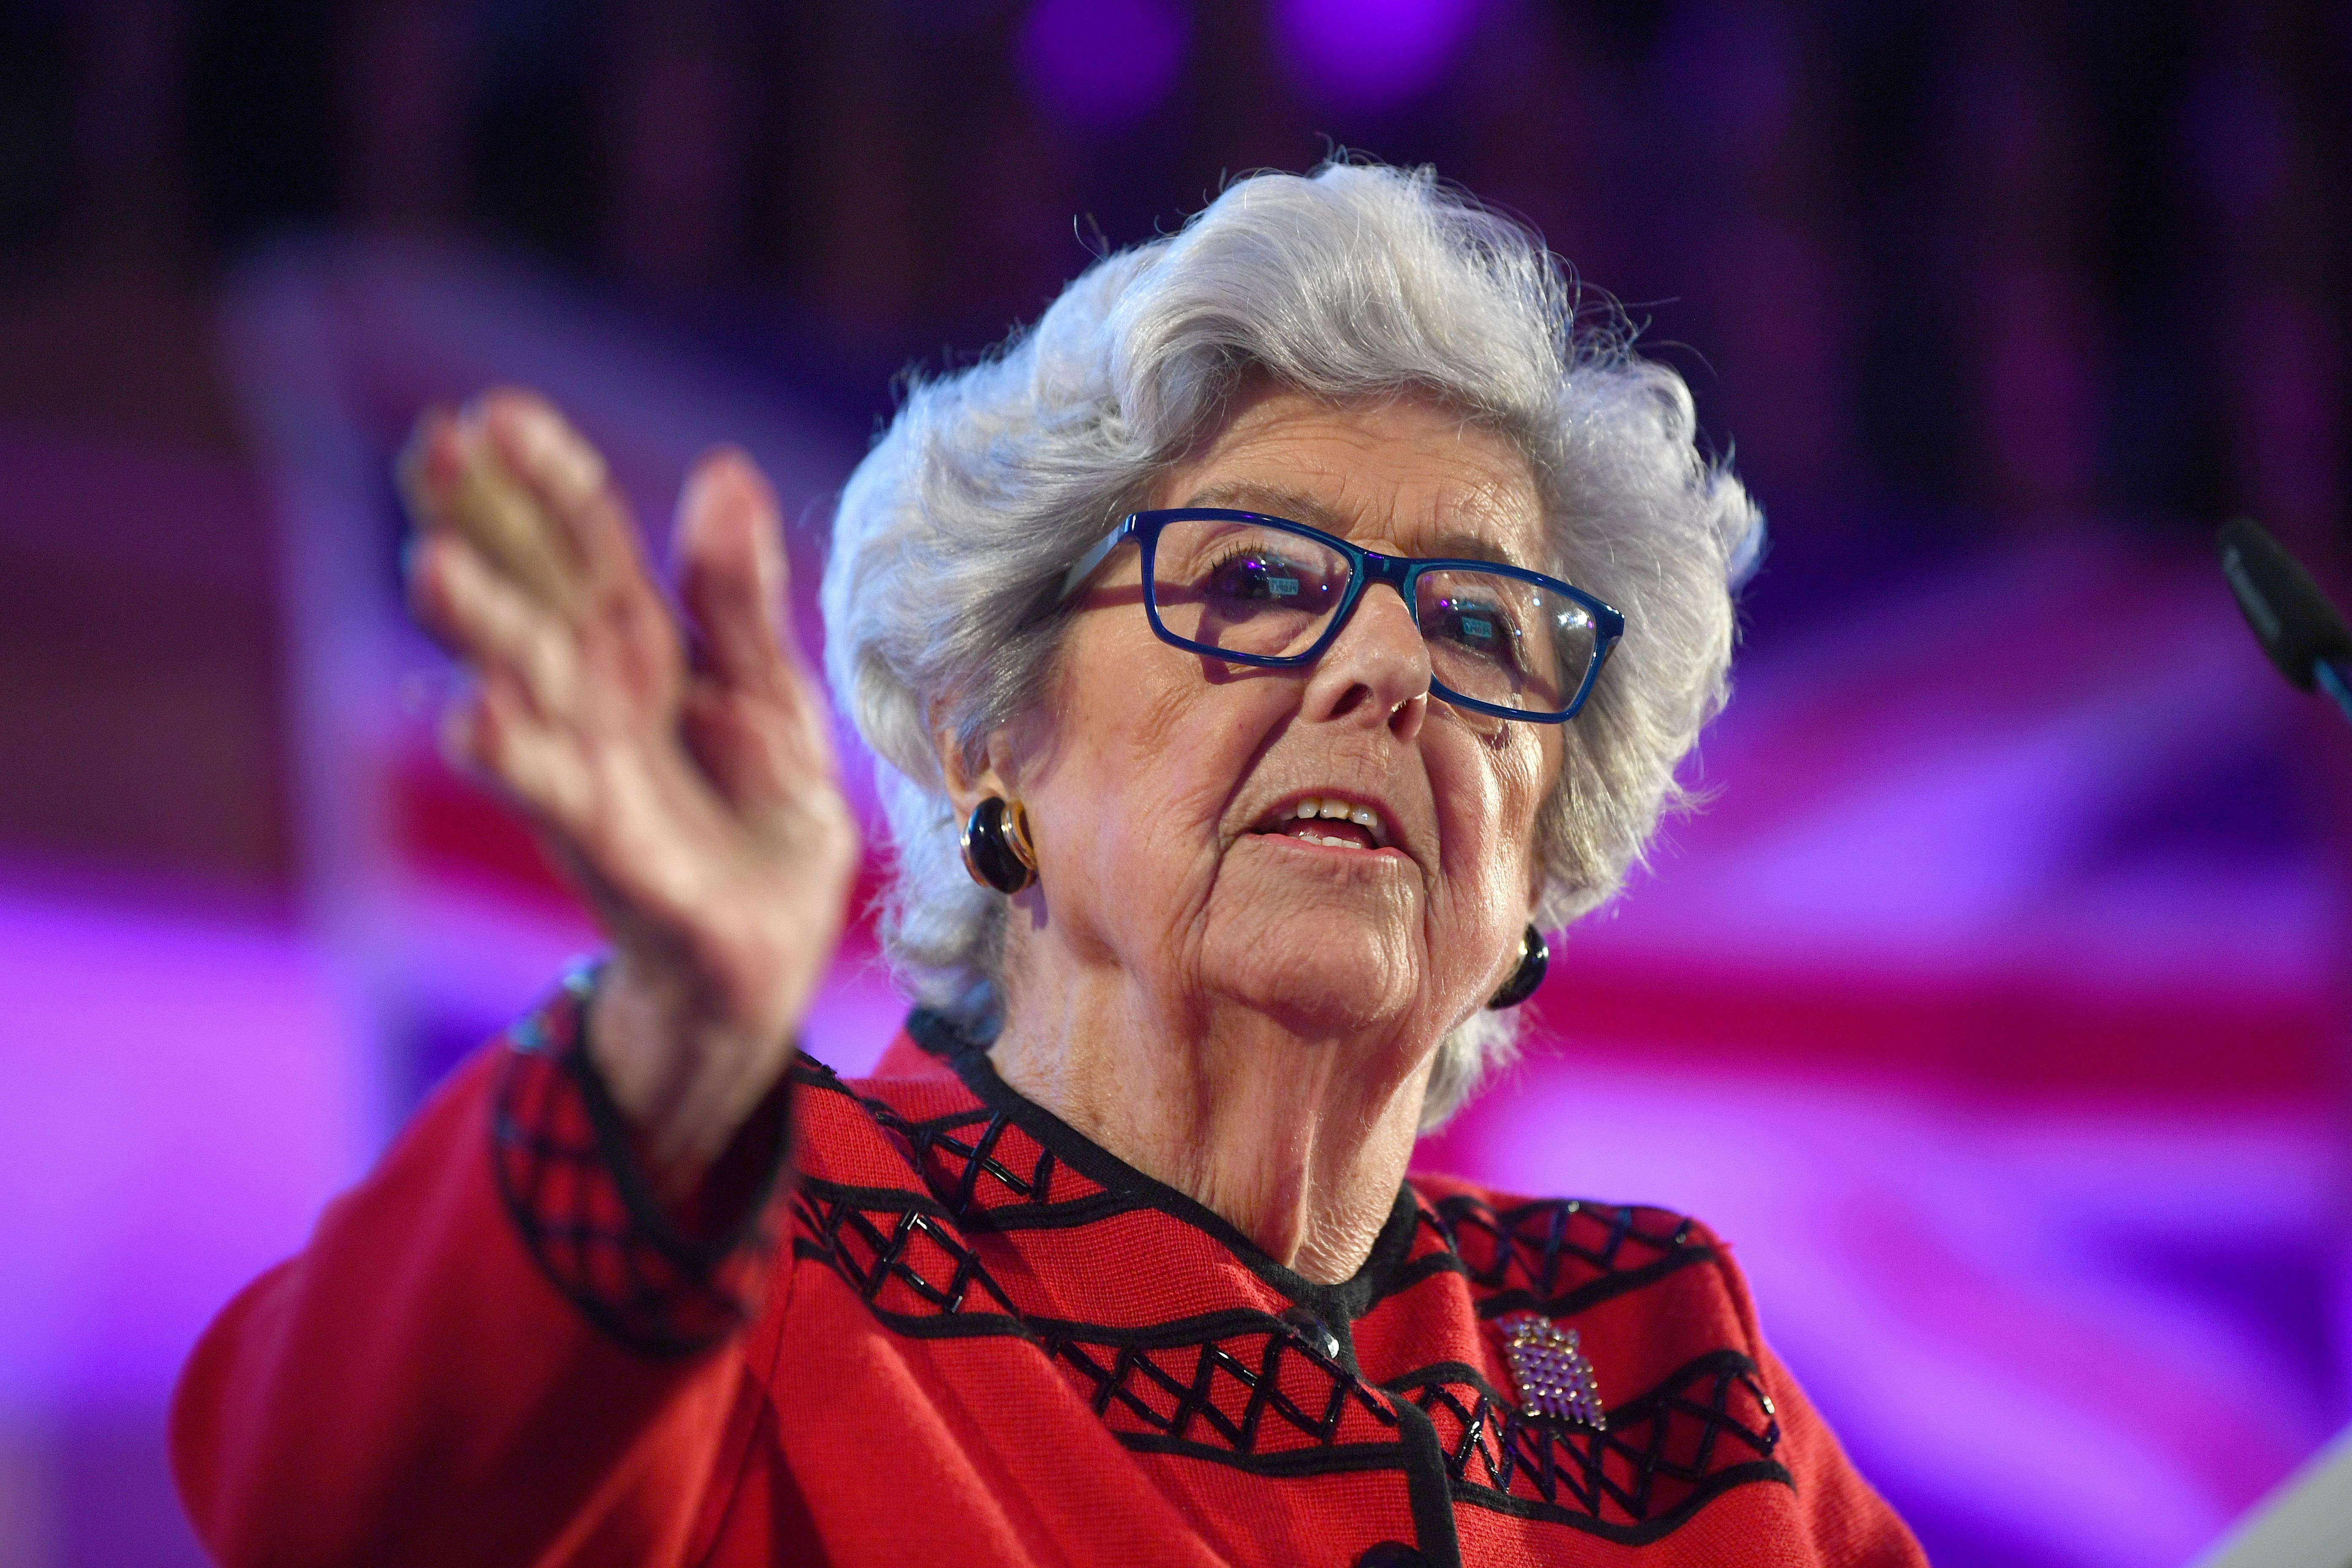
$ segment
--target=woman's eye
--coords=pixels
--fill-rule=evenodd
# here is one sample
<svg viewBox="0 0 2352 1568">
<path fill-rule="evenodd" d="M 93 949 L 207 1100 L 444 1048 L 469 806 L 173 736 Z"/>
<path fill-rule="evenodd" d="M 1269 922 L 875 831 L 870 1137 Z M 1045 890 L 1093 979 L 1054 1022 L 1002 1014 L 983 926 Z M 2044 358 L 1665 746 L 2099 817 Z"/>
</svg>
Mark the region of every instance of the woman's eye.
<svg viewBox="0 0 2352 1568">
<path fill-rule="evenodd" d="M 1498 607 L 1475 601 L 1455 600 L 1444 604 L 1439 632 L 1465 649 L 1501 662 L 1516 662 L 1517 633 Z"/>
<path fill-rule="evenodd" d="M 1303 596 L 1304 586 L 1299 572 L 1290 563 L 1274 556 L 1254 552 L 1230 560 L 1214 569 L 1210 576 L 1210 588 L 1222 596 L 1234 599 L 1276 602 L 1297 601 Z"/>
</svg>

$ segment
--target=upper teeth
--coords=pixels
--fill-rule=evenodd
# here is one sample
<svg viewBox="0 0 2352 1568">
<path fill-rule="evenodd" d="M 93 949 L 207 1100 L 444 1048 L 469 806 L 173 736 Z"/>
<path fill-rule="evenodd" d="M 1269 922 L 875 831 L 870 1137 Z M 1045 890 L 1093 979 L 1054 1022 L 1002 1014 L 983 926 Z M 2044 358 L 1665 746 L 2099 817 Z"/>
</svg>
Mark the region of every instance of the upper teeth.
<svg viewBox="0 0 2352 1568">
<path fill-rule="evenodd" d="M 1298 802 L 1293 809 L 1293 816 L 1301 819 L 1318 818 L 1346 820 L 1364 828 L 1370 834 L 1376 845 L 1386 846 L 1385 826 L 1380 816 L 1370 808 L 1338 797 L 1307 797 Z"/>
</svg>

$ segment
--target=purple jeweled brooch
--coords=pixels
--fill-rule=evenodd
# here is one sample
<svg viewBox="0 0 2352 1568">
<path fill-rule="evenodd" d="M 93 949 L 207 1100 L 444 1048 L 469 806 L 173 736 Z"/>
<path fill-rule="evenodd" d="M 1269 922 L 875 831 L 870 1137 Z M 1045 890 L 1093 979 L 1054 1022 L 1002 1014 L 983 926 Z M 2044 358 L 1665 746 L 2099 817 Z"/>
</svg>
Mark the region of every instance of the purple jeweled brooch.
<svg viewBox="0 0 2352 1568">
<path fill-rule="evenodd" d="M 1580 1350 L 1578 1331 L 1561 1328 L 1549 1319 L 1528 1311 L 1505 1317 L 1496 1323 L 1504 1337 L 1504 1350 L 1525 1417 L 1550 1417 L 1605 1431 L 1606 1421 L 1592 1364 Z"/>
</svg>

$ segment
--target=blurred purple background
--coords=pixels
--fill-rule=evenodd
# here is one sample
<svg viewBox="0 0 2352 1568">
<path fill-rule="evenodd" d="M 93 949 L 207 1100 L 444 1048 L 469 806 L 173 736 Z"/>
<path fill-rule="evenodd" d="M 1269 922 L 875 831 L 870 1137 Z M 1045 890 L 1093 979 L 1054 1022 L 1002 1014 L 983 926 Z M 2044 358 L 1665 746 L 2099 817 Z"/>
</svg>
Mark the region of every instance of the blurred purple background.
<svg viewBox="0 0 2352 1568">
<path fill-rule="evenodd" d="M 1174 226 L 1236 170 L 1308 167 L 1334 142 L 1439 170 L 1533 223 L 1692 380 L 1705 426 L 1768 504 L 1776 546 L 1752 591 L 1740 693 L 1694 769 L 1711 804 L 1676 824 L 1620 910 L 1569 935 L 1523 1066 L 1434 1141 L 1425 1159 L 1508 1186 L 1685 1206 L 1737 1240 L 1769 1332 L 1942 1565 L 2159 1568 L 2183 1563 L 2351 1415 L 2352 731 L 2264 666 L 2211 563 L 2210 525 L 2247 510 L 2352 590 L 2347 478 L 2352 13 L 2340 5 L 1896 0 L 1806 6 L 1677 0 L 611 0 L 0 2 L 0 1564 L 194 1564 L 161 1455 L 163 1401 L 184 1347 L 238 1282 L 289 1249 L 435 1077 L 593 940 L 525 839 L 434 759 L 428 712 L 446 677 L 398 613 L 390 458 L 418 405 L 504 378 L 544 386 L 607 446 L 656 537 L 682 466 L 712 439 L 749 446 L 804 519 L 793 544 L 805 598 L 836 488 L 910 363 L 953 363 L 1032 314 L 1095 251 Z M 817 1054 L 853 1070 L 877 1053 L 899 1006 L 857 931 L 812 1032 Z"/>
</svg>

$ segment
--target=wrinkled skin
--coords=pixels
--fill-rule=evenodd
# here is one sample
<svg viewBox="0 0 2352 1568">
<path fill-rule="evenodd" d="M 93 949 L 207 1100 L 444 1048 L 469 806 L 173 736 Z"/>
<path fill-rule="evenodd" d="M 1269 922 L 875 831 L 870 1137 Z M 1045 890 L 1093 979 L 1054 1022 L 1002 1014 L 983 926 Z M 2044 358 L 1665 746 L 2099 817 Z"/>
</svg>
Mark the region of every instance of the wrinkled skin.
<svg viewBox="0 0 2352 1568">
<path fill-rule="evenodd" d="M 1437 1040 L 1507 979 L 1537 892 L 1532 822 L 1559 761 L 1557 730 L 1469 716 L 1431 697 L 1428 649 L 1400 597 L 1371 589 L 1336 644 L 1306 672 L 1225 665 L 1160 642 L 1139 605 L 1140 560 L 1130 545 L 1091 578 L 1042 710 L 992 739 L 985 768 L 967 777 L 952 745 L 941 749 L 960 811 L 991 793 L 1023 799 L 1034 822 L 1040 880 L 1017 898 L 1008 944 L 1008 1023 L 992 1054 L 1006 1079 L 1150 1174 L 1197 1197 L 1279 1259 L 1317 1279 L 1344 1279 L 1361 1264 L 1402 1180 Z M 1525 458 L 1503 438 L 1423 400 L 1336 407 L 1288 392 L 1259 392 L 1164 479 L 1152 505 L 1227 505 L 1311 521 L 1387 554 L 1458 554 L 1466 536 L 1524 564 L 1541 561 L 1539 501 Z M 1256 830 L 1298 796 L 1338 795 L 1374 806 L 1391 847 L 1342 849 Z"/>
<path fill-rule="evenodd" d="M 625 504 L 594 452 L 541 398 L 500 389 L 458 415 L 428 412 L 417 428 L 402 474 L 417 532 L 407 560 L 411 611 L 478 679 L 443 717 L 444 751 L 519 808 L 588 901 L 613 948 L 590 1014 L 592 1049 L 618 1104 L 638 1125 L 659 1182 L 671 1192 L 688 1191 L 784 1070 L 800 1022 L 836 946 L 860 853 L 855 820 L 840 791 L 824 697 L 790 633 L 779 512 L 772 491 L 745 456 L 723 447 L 701 458 L 683 487 L 673 539 L 678 595 L 702 640 L 702 668 L 690 668 L 682 630 L 651 579 Z M 534 514 L 493 529 L 465 510 L 487 471 Z"/>
<path fill-rule="evenodd" d="M 1328 1281 L 1360 1268 L 1402 1178 L 1437 1041 L 1506 979 L 1537 891 L 1533 819 L 1560 761 L 1556 730 L 1475 719 L 1430 697 L 1427 649 L 1397 595 L 1373 588 L 1336 645 L 1308 671 L 1223 665 L 1159 642 L 1139 606 L 1135 552 L 1122 549 L 1089 579 L 1044 700 L 966 756 L 940 732 L 940 760 L 960 814 L 991 793 L 1022 800 L 1034 827 L 1040 879 L 1013 900 L 1005 1026 L 993 1055 L 1006 1079 L 1121 1157 L 1222 1214 L 1276 1260 Z M 406 475 L 420 536 L 409 570 L 414 612 L 479 679 L 444 725 L 448 752 L 520 809 L 587 897 L 614 947 L 591 1013 L 592 1049 L 669 1191 L 688 1191 L 773 1084 L 838 941 L 858 853 L 819 689 L 782 624 L 784 561 L 773 494 L 740 453 L 715 451 L 688 479 L 676 528 L 678 595 L 709 654 L 698 669 L 638 553 L 625 511 L 592 451 L 541 399 L 505 391 L 421 423 Z M 1419 398 L 1338 405 L 1261 387 L 1162 478 L 1153 505 L 1232 505 L 1298 518 L 1391 554 L 1494 552 L 1540 563 L 1540 505 L 1527 461 L 1507 440 Z M 1276 828 L 1276 809 L 1304 795 L 1343 795 L 1380 813 L 1386 846 L 1317 844 Z M 469 518 L 479 464 L 516 481 L 541 516 L 537 528 Z"/>
</svg>

